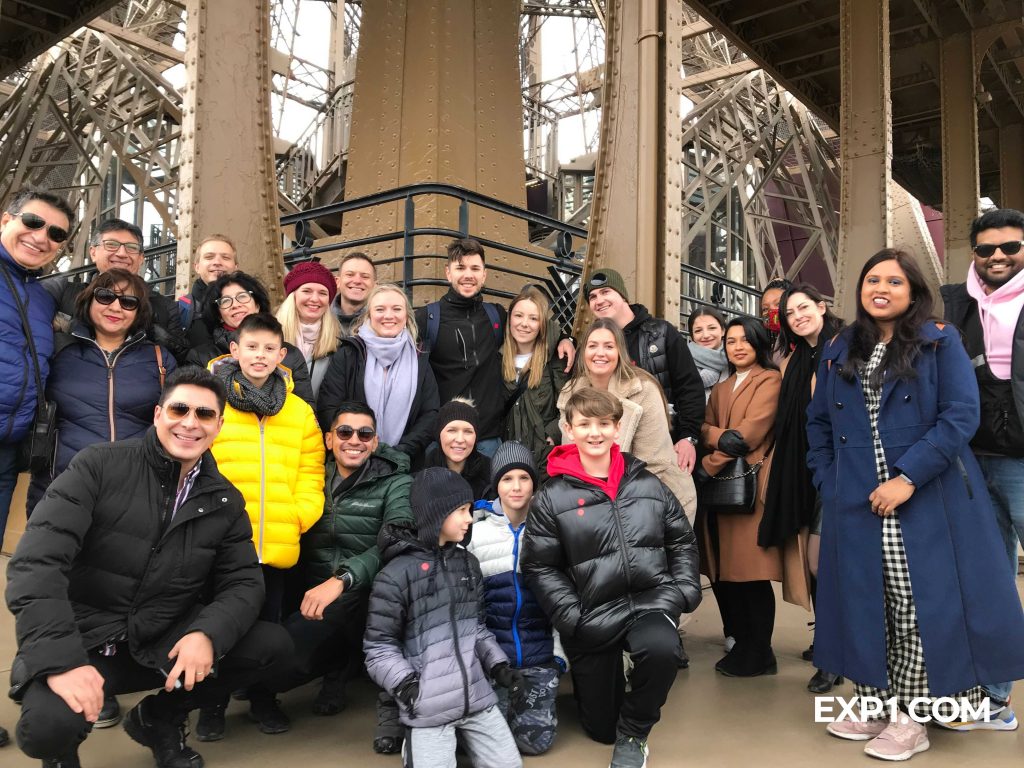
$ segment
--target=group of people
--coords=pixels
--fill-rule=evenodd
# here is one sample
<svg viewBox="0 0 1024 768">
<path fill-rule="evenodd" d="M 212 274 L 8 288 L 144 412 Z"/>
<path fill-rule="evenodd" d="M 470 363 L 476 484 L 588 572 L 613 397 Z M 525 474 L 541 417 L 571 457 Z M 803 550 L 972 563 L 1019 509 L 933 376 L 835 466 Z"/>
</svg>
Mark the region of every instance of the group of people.
<svg viewBox="0 0 1024 768">
<path fill-rule="evenodd" d="M 296 264 L 284 278 L 285 301 L 275 311 L 260 280 L 240 271 L 230 237 L 211 234 L 195 250 L 193 290 L 175 302 L 142 281 L 143 235 L 131 222 L 108 220 L 89 239 L 97 274 L 87 283 L 37 279 L 67 238 L 74 212 L 49 191 L 25 190 L 6 205 L 0 225 L 0 512 L 5 516 L 25 449 L 47 415 L 56 438 L 50 463 L 33 467 L 27 528 L 8 568 L 7 604 L 15 617 L 18 652 L 12 668 L 12 694 L 23 706 L 16 734 L 21 749 L 49 766 L 78 766 L 77 747 L 92 729 L 118 723 L 165 768 L 200 768 L 203 759 L 185 741 L 188 713 L 197 709 L 196 740 L 228 738 L 225 713 L 232 695 L 248 700 L 249 719 L 267 735 L 291 728 L 277 695 L 319 679 L 313 713 L 334 716 L 346 706 L 346 683 L 365 671 L 379 688 L 374 750 L 403 754 L 407 765 L 454 765 L 457 741 L 477 766 L 514 766 L 551 748 L 557 733 L 556 692 L 568 672 L 584 732 L 612 748 L 614 768 L 645 766 L 648 740 L 679 669 L 689 665 L 679 630 L 701 600 L 700 574 L 707 576 L 721 613 L 725 654 L 714 668 L 728 678 L 774 674 L 775 581 L 786 600 L 815 611 L 812 692 L 826 692 L 850 678 L 859 697 L 897 697 L 904 710 L 898 718 L 832 722 L 832 735 L 867 742 L 867 754 L 898 761 L 928 748 L 927 731 L 908 712 L 914 700 L 953 695 L 992 703 L 988 719 L 952 721 L 952 728 L 1014 730 L 1010 683 L 1024 676 L 1024 617 L 1015 587 L 1017 536 L 1024 537 L 1019 458 L 1024 455 L 1024 340 L 1024 213 L 994 210 L 974 223 L 974 260 L 965 285 L 943 287 L 948 325 L 933 317 L 934 297 L 911 255 L 887 248 L 868 260 L 859 279 L 856 319 L 845 328 L 813 286 L 775 281 L 764 290 L 761 319 L 700 310 L 689 316 L 689 338 L 630 298 L 623 277 L 613 269 L 593 269 L 580 289 L 594 319 L 576 341 L 559 329 L 543 289 L 529 284 L 506 307 L 485 300 L 485 248 L 469 237 L 448 246 L 446 294 L 416 311 L 400 286 L 379 282 L 369 255 L 349 252 L 335 274 L 317 261 Z M 750 498 L 730 514 L 701 502 L 742 463 L 755 482 Z M 117 695 L 161 688 L 122 716 Z"/>
</svg>

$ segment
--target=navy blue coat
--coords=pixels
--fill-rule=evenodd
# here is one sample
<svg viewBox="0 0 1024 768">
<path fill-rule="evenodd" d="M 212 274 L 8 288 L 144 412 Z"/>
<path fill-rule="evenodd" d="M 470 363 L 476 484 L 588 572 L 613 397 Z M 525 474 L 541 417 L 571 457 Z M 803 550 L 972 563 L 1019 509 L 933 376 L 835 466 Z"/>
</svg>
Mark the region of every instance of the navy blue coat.
<svg viewBox="0 0 1024 768">
<path fill-rule="evenodd" d="M 105 355 L 86 328 L 80 324 L 74 327 L 71 336 L 61 334 L 58 338 L 59 351 L 53 358 L 47 389 L 48 398 L 56 403 L 58 435 L 53 477 L 63 471 L 78 452 L 88 445 L 142 436 L 153 422 L 154 408 L 162 391 L 154 344 L 140 331 L 126 340 L 109 366 Z M 166 348 L 162 348 L 163 365 L 168 374 L 175 368 L 175 359 Z"/>
<path fill-rule="evenodd" d="M 35 416 L 37 405 L 37 386 L 29 351 L 16 303 L 5 279 L 0 274 L 0 443 L 8 444 L 20 441 L 26 434 Z M 13 260 L 4 248 L 0 245 L 0 268 L 6 270 L 26 309 L 35 344 L 41 379 L 45 387 L 53 345 L 52 323 L 55 307 L 54 299 L 36 280 L 35 274 L 28 272 Z"/>
<path fill-rule="evenodd" d="M 926 324 L 922 329 L 922 347 L 915 365 L 916 379 L 884 382 L 878 426 L 891 477 L 904 473 L 917 484 L 912 497 L 898 509 L 931 692 L 935 696 L 955 694 L 975 685 L 1024 678 L 1024 617 L 982 473 L 968 445 L 979 422 L 979 397 L 975 376 L 955 328 Z M 887 687 L 881 532 L 883 520 L 872 512 L 867 496 L 877 487 L 872 435 L 859 377 L 847 382 L 840 374 L 848 358 L 849 329 L 824 346 L 808 415 L 809 465 L 824 506 L 817 594 L 814 666 L 864 684 Z"/>
</svg>

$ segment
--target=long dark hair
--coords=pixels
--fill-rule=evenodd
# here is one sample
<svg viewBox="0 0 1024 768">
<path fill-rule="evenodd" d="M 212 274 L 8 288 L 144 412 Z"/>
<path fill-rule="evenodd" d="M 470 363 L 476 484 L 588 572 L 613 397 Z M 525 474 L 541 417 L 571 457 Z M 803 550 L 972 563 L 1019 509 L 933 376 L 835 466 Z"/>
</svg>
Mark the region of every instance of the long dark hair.
<svg viewBox="0 0 1024 768">
<path fill-rule="evenodd" d="M 723 348 L 726 348 L 725 340 L 730 328 L 738 326 L 743 328 L 746 340 L 755 351 L 756 363 L 765 369 L 778 370 L 778 367 L 771 357 L 772 344 L 769 334 L 760 319 L 745 317 L 735 317 L 727 323 L 723 337 Z M 729 373 L 734 374 L 736 369 L 732 362 L 728 361 Z M 728 360 L 728 352 L 726 356 Z"/>
<path fill-rule="evenodd" d="M 834 333 L 843 326 L 843 320 L 834 315 L 823 296 L 817 288 L 808 283 L 798 283 L 787 289 L 780 300 L 780 331 L 776 346 L 776 350 L 784 356 L 789 356 L 797 344 L 803 341 L 802 337 L 795 333 L 790 327 L 786 313 L 786 308 L 789 300 L 794 294 L 803 293 L 816 304 L 821 303 L 827 304 L 823 319 L 822 334 L 829 333 Z"/>
<path fill-rule="evenodd" d="M 869 358 L 881 338 L 881 333 L 876 323 L 863 306 L 861 295 L 866 276 L 876 265 L 894 259 L 905 274 L 910 287 L 911 303 L 907 311 L 895 320 L 892 337 L 882 362 L 872 374 L 871 382 L 873 386 L 880 386 L 884 378 L 909 380 L 917 377 L 914 367 L 921 345 L 920 330 L 925 323 L 934 320 L 934 299 L 923 273 L 912 255 L 903 249 L 885 248 L 874 255 L 864 264 L 857 282 L 857 299 L 856 318 L 850 329 L 848 364 L 841 369 L 841 376 L 850 381 Z"/>
</svg>

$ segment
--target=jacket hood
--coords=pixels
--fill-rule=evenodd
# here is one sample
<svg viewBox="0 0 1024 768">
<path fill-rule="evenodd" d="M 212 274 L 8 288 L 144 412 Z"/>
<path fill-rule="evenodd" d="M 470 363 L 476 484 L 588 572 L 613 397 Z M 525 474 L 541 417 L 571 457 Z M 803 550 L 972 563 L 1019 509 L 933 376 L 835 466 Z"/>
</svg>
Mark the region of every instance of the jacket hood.
<svg viewBox="0 0 1024 768">
<path fill-rule="evenodd" d="M 219 378 L 225 379 L 233 373 L 233 371 L 239 369 L 239 363 L 229 354 L 213 358 L 207 365 L 209 371 Z M 280 376 L 284 379 L 287 393 L 292 394 L 294 387 L 294 382 L 291 370 L 282 364 L 279 363 L 274 373 Z"/>
<path fill-rule="evenodd" d="M 629 322 L 623 330 L 625 332 L 631 330 L 650 317 L 650 313 L 644 305 L 638 303 L 629 305 L 634 315 L 634 319 Z"/>
<path fill-rule="evenodd" d="M 608 478 L 597 478 L 586 473 L 580 460 L 578 447 L 573 444 L 562 445 L 554 448 L 548 456 L 548 473 L 551 478 L 560 475 L 566 475 L 598 488 L 613 500 L 615 499 L 622 479 L 626 472 L 626 463 L 623 455 L 617 445 L 613 443 L 611 447 L 611 459 Z"/>
<path fill-rule="evenodd" d="M 427 554 L 434 556 L 441 550 L 453 549 L 458 546 L 464 546 L 468 543 L 469 533 L 466 540 L 460 544 L 450 543 L 441 548 L 435 544 L 432 548 L 420 541 L 416 529 L 394 524 L 387 524 L 382 528 L 378 538 L 378 544 L 382 563 L 386 563 L 404 554 L 418 553 L 422 555 Z M 472 525 L 469 530 L 471 534 Z"/>
</svg>

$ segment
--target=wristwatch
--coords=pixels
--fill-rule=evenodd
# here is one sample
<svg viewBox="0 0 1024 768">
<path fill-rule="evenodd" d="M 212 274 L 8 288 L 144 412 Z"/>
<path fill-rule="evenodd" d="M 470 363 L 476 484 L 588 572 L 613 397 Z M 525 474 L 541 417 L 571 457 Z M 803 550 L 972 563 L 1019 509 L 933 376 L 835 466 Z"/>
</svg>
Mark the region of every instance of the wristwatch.
<svg viewBox="0 0 1024 768">
<path fill-rule="evenodd" d="M 685 437 L 683 439 L 689 442 L 695 447 L 697 446 L 697 439 L 694 437 Z"/>
<path fill-rule="evenodd" d="M 898 477 L 906 483 L 911 486 L 915 486 L 915 482 L 906 475 L 901 473 Z"/>
<path fill-rule="evenodd" d="M 341 571 L 343 572 L 334 574 L 335 578 L 342 582 L 343 588 L 344 590 L 348 590 L 352 588 L 353 580 L 352 574 L 348 571 Z"/>
</svg>

